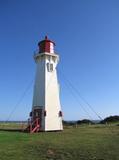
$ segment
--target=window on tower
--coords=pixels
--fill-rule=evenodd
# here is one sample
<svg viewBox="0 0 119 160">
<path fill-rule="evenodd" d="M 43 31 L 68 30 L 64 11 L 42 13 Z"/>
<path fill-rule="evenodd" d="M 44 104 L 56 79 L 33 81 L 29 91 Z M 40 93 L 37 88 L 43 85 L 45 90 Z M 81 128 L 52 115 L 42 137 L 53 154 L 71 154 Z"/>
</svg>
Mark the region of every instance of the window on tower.
<svg viewBox="0 0 119 160">
<path fill-rule="evenodd" d="M 50 67 L 50 71 L 53 71 L 53 64 L 51 62 Z"/>
<path fill-rule="evenodd" d="M 47 63 L 47 68 L 48 72 L 52 72 L 53 70 L 53 63 Z"/>
</svg>

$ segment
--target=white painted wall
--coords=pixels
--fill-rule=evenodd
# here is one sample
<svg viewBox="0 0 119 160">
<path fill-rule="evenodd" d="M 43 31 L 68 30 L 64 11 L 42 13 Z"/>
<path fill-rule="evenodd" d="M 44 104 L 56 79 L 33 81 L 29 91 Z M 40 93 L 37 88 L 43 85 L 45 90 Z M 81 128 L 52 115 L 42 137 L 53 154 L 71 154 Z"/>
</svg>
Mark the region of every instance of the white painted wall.
<svg viewBox="0 0 119 160">
<path fill-rule="evenodd" d="M 35 56 L 35 60 L 37 65 L 35 83 L 34 87 L 33 104 L 33 108 L 36 106 L 42 106 L 43 108 L 46 112 L 46 114 L 45 118 L 43 114 L 42 119 L 42 130 L 46 131 L 61 130 L 63 129 L 62 122 L 62 117 L 59 117 L 59 111 L 61 111 L 61 108 L 59 94 L 59 86 L 57 78 L 57 73 L 56 69 L 58 62 L 59 57 L 55 54 L 45 53 L 40 53 Z M 53 71 L 49 72 L 48 70 L 47 63 L 52 63 L 53 65 Z"/>
</svg>

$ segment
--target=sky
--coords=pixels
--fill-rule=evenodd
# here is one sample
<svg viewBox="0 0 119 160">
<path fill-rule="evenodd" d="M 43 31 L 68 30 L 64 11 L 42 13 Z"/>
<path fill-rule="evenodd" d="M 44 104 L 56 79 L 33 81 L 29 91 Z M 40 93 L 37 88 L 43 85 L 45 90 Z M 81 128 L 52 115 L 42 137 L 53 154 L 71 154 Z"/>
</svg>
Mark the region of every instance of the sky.
<svg viewBox="0 0 119 160">
<path fill-rule="evenodd" d="M 88 119 L 98 119 L 98 117 L 79 96 L 76 92 L 77 89 L 80 94 L 93 108 L 97 114 L 104 118 L 111 115 L 119 115 L 119 0 L 59 0 L 61 1 L 52 0 L 0 0 L 0 79 L 0 120 L 27 120 L 32 106 L 33 89 L 36 66 L 33 57 L 33 53 L 38 48 L 37 43 L 43 39 L 45 35 L 48 35 L 49 39 L 55 41 L 56 45 L 55 49 L 61 58 L 58 67 L 58 77 L 61 89 L 60 97 L 61 101 L 64 118 L 66 120 L 74 120 L 87 118 Z M 72 89 L 76 87 L 76 91 Z"/>
</svg>

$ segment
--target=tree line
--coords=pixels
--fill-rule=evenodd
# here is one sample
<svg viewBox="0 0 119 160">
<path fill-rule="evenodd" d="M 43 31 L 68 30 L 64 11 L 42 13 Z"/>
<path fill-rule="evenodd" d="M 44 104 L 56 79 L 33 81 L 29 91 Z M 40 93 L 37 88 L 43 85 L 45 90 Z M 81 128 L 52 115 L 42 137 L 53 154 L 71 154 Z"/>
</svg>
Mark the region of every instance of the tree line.
<svg viewBox="0 0 119 160">
<path fill-rule="evenodd" d="M 96 120 L 92 120 L 86 119 L 74 121 L 67 121 L 63 120 L 63 124 L 66 125 L 73 125 L 78 124 L 76 125 L 87 124 L 100 124 L 113 123 L 119 122 L 119 116 L 117 115 L 113 116 L 106 117 L 105 119 L 104 119 L 100 121 Z"/>
</svg>

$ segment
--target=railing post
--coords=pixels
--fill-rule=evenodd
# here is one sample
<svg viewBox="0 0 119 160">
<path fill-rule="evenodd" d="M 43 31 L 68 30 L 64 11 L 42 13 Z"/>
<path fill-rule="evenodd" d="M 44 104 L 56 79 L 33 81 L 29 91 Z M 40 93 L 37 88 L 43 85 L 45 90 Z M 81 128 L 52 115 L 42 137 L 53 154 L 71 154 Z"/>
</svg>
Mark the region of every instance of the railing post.
<svg viewBox="0 0 119 160">
<path fill-rule="evenodd" d="M 30 134 L 32 131 L 32 122 L 30 125 Z"/>
</svg>

